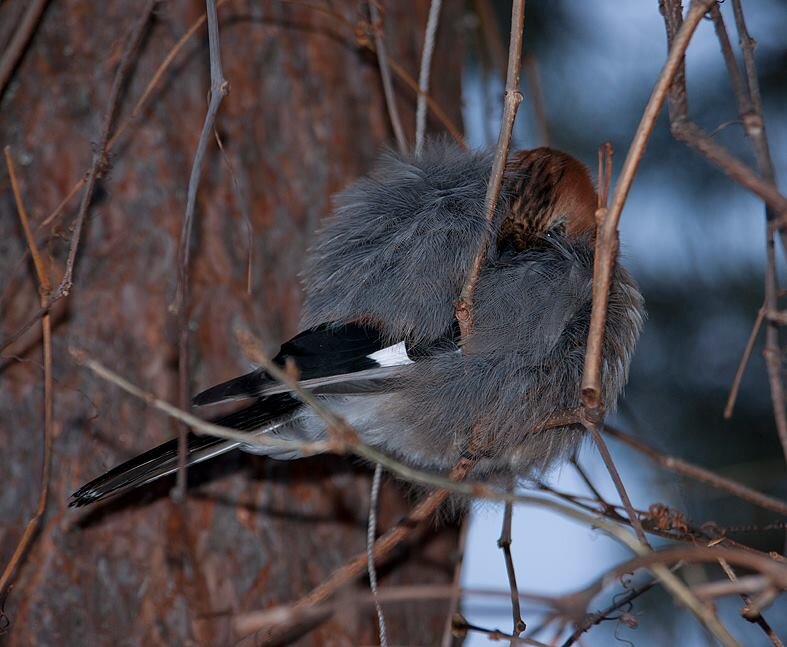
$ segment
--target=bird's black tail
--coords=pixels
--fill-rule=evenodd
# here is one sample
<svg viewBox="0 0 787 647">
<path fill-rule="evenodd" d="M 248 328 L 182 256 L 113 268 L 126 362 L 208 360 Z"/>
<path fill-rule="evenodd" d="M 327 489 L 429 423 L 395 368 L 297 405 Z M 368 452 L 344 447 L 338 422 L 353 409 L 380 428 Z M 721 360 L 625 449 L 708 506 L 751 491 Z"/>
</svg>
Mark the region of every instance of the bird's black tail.
<svg viewBox="0 0 787 647">
<path fill-rule="evenodd" d="M 69 506 L 80 507 L 143 485 L 174 472 L 178 469 L 178 442 L 175 438 L 122 464 L 84 485 L 73 494 Z M 289 394 L 278 394 L 258 399 L 248 407 L 214 420 L 214 424 L 250 432 L 262 432 L 286 420 L 301 404 Z M 200 436 L 189 432 L 187 439 L 187 465 L 192 465 L 214 457 L 238 447 L 242 443 L 208 436 Z"/>
</svg>

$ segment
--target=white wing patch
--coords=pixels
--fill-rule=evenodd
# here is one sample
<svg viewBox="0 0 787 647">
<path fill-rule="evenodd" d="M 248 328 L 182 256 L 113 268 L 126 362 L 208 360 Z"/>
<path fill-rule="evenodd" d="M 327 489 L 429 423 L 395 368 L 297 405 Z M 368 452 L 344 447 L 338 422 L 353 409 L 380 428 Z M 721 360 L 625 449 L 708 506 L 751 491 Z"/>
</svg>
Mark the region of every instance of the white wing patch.
<svg viewBox="0 0 787 647">
<path fill-rule="evenodd" d="M 369 358 L 375 361 L 382 367 L 399 366 L 414 363 L 407 354 L 405 342 L 403 341 L 396 344 L 380 350 L 368 355 Z"/>
</svg>

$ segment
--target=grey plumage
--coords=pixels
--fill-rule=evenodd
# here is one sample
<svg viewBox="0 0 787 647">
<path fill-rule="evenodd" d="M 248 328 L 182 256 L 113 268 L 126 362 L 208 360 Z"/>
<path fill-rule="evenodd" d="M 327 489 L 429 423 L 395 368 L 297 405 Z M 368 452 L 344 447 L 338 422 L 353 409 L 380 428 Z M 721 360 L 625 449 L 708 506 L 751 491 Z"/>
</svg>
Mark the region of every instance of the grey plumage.
<svg viewBox="0 0 787 647">
<path fill-rule="evenodd" d="M 390 400 L 383 417 L 391 433 L 386 433 L 385 446 L 402 458 L 417 452 L 424 463 L 447 468 L 456 463 L 472 434 L 477 432 L 483 458 L 476 471 L 480 473 L 499 471 L 521 474 L 548 467 L 552 461 L 575 447 L 582 433 L 572 428 L 540 429 L 552 417 L 578 408 L 580 388 L 590 316 L 593 257 L 589 240 L 573 242 L 550 234 L 541 247 L 505 257 L 482 271 L 476 294 L 473 329 L 461 354 L 451 353 L 430 358 L 416 370 L 409 367 L 395 399 Z M 642 299 L 630 275 L 618 265 L 611 290 L 604 359 L 603 398 L 612 409 L 625 383 L 630 357 L 642 326 Z"/>
<path fill-rule="evenodd" d="M 484 450 L 475 474 L 495 472 L 522 474 L 543 469 L 575 448 L 584 434 L 572 426 L 540 430 L 550 417 L 577 409 L 580 399 L 580 386 L 590 319 L 593 252 L 590 239 L 572 241 L 551 232 L 535 248 L 516 253 L 507 253 L 483 267 L 475 297 L 473 331 L 461 353 L 450 350 L 400 368 L 397 377 L 378 393 L 323 396 L 326 404 L 356 427 L 364 440 L 411 464 L 430 469 L 447 470 L 456 463 L 475 430 Z M 613 409 L 626 380 L 630 358 L 644 322 L 643 301 L 635 283 L 627 271 L 618 264 L 613 275 L 603 356 L 603 397 L 608 409 Z M 314 413 L 307 411 L 279 432 L 283 437 L 302 440 L 317 440 L 324 436 L 324 424 Z"/>
<path fill-rule="evenodd" d="M 590 315 L 593 251 L 591 237 L 580 234 L 591 226 L 595 195 L 585 169 L 570 156 L 543 148 L 520 156 L 507 167 L 507 181 L 491 226 L 484 220 L 483 203 L 493 156 L 485 152 L 466 152 L 444 141 L 431 141 L 419 160 L 384 153 L 369 176 L 358 180 L 336 197 L 336 208 L 317 235 L 305 264 L 302 333 L 283 345 L 276 361 L 294 359 L 309 370 L 303 380 L 325 403 L 355 427 L 363 440 L 410 464 L 429 469 L 448 470 L 468 447 L 471 434 L 477 428 L 481 457 L 474 474 L 525 474 L 544 469 L 578 445 L 583 435 L 576 427 L 541 429 L 551 417 L 577 409 Z M 195 398 L 200 405 L 241 397 L 256 398 L 250 406 L 221 420 L 250 434 L 269 433 L 301 441 L 323 439 L 326 425 L 260 370 L 209 389 Z M 643 300 L 631 276 L 618 263 L 613 274 L 602 363 L 602 395 L 608 410 L 613 409 L 626 381 L 630 359 L 643 324 Z M 82 505 L 164 475 L 175 469 L 173 442 L 125 463 L 80 489 L 71 504 Z M 455 334 L 455 305 L 483 235 L 491 239 L 474 296 L 472 333 L 459 348 Z M 234 444 L 191 438 L 190 461 L 233 448 Z M 498 240 L 498 233 L 513 222 L 526 243 L 521 251 L 509 240 Z M 299 454 L 245 445 L 244 449 L 282 459 L 297 458 Z M 408 357 L 415 346 L 429 351 Z"/>
<path fill-rule="evenodd" d="M 420 160 L 387 152 L 380 157 L 369 176 L 360 179 L 336 196 L 334 212 L 325 222 L 310 252 L 303 275 L 305 297 L 301 322 L 302 330 L 328 321 L 343 322 L 361 319 L 373 323 L 393 340 L 425 341 L 439 338 L 453 322 L 454 304 L 483 234 L 494 234 L 509 196 L 502 195 L 499 202 L 498 217 L 490 231 L 484 216 L 483 203 L 492 163 L 492 154 L 488 152 L 468 152 L 444 140 L 429 142 Z"/>
</svg>

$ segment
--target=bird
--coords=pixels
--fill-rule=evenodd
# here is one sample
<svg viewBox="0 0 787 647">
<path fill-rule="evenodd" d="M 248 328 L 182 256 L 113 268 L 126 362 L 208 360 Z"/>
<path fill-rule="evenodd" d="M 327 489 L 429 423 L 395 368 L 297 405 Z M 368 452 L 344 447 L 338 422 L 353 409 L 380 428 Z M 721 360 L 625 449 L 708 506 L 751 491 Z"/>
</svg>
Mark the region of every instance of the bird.
<svg viewBox="0 0 787 647">
<path fill-rule="evenodd" d="M 590 316 L 597 195 L 587 168 L 572 155 L 547 147 L 512 152 L 506 161 L 500 195 L 490 221 L 484 215 L 484 200 L 493 164 L 494 150 L 466 150 L 443 139 L 429 140 L 419 156 L 383 151 L 369 173 L 338 193 L 306 256 L 302 277 L 304 298 L 299 333 L 284 343 L 272 361 L 281 367 L 294 362 L 300 383 L 352 426 L 364 442 L 409 465 L 445 474 L 466 452 L 472 435 L 477 453 L 471 475 L 488 479 L 542 473 L 580 446 L 584 432 L 574 424 L 544 430 L 549 419 L 577 408 Z M 260 368 L 200 392 L 192 402 L 201 408 L 242 399 L 243 407 L 212 422 L 248 433 L 250 439 L 265 434 L 305 442 L 326 438 L 326 423 L 284 385 Z M 629 366 L 645 317 L 643 297 L 630 273 L 616 260 L 611 284 L 602 360 L 602 398 L 608 410 L 613 410 L 627 380 Z M 175 438 L 120 465 L 75 490 L 69 505 L 81 507 L 151 482 L 178 470 L 178 442 Z M 187 439 L 188 466 L 237 448 L 287 461 L 301 457 L 297 449 L 255 445 L 189 433 Z M 487 243 L 474 294 L 471 331 L 463 339 L 457 324 L 456 305 L 473 261 L 484 239 Z"/>
</svg>

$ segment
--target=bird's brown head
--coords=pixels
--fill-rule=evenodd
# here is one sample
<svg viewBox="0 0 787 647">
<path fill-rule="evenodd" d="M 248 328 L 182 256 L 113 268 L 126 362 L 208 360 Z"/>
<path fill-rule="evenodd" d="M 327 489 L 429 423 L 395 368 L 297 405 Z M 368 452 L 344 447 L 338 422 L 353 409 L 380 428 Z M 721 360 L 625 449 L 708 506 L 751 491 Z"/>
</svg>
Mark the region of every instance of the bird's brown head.
<svg viewBox="0 0 787 647">
<path fill-rule="evenodd" d="M 593 233 L 595 229 L 595 211 L 597 207 L 597 196 L 587 168 L 576 158 L 555 149 L 544 147 L 537 149 L 518 151 L 511 156 L 506 166 L 503 181 L 503 191 L 510 197 L 509 210 L 501 226 L 498 238 L 498 247 L 511 246 L 517 250 L 522 250 L 532 245 L 543 234 L 555 226 L 562 226 L 568 236 L 575 237 Z"/>
</svg>

